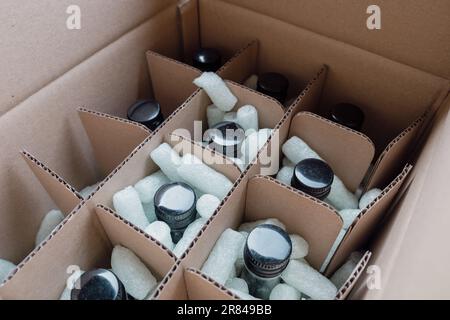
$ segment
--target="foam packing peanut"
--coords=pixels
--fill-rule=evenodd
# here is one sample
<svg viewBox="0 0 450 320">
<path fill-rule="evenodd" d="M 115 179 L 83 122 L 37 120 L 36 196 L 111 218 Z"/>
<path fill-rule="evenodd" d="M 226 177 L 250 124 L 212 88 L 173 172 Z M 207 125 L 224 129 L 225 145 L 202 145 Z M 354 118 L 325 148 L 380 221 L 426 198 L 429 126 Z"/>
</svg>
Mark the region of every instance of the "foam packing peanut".
<svg viewBox="0 0 450 320">
<path fill-rule="evenodd" d="M 371 190 L 370 190 L 363 194 L 359 202 L 359 208 L 362 210 L 366 208 L 377 198 L 381 195 L 382 191 L 382 190 L 376 188 Z"/>
<path fill-rule="evenodd" d="M 282 278 L 285 283 L 296 289 L 300 292 L 315 300 L 332 300 L 336 297 L 337 289 L 333 283 L 313 268 L 308 265 L 296 260 L 291 260 L 282 274 Z"/>
<path fill-rule="evenodd" d="M 237 120 L 237 112 L 229 112 L 224 114 L 223 121 L 235 122 L 236 124 Z"/>
<path fill-rule="evenodd" d="M 276 179 L 277 180 L 290 186 L 294 172 L 294 167 L 286 166 L 282 168 L 281 168 L 277 174 Z"/>
<path fill-rule="evenodd" d="M 52 211 L 48 212 L 42 221 L 36 236 L 35 242 L 35 246 L 38 246 L 43 240 L 49 236 L 58 225 L 64 220 L 64 216 L 60 210 L 50 210 Z"/>
<path fill-rule="evenodd" d="M 259 129 L 259 124 L 258 112 L 254 106 L 250 105 L 245 105 L 238 109 L 236 117 L 236 121 L 244 130 L 245 133 L 249 130 L 258 131 Z"/>
<path fill-rule="evenodd" d="M 171 181 L 176 182 L 183 182 L 177 171 L 178 168 L 181 164 L 181 158 L 178 153 L 171 148 L 169 144 L 163 143 L 150 153 L 151 158 L 159 167 L 162 171 Z"/>
<path fill-rule="evenodd" d="M 229 290 L 242 300 L 261 300 L 249 294 L 238 290 L 232 289 Z"/>
<path fill-rule="evenodd" d="M 338 176 L 334 175 L 334 178 L 330 193 L 325 201 L 334 207 L 338 210 L 349 209 L 354 209 L 358 208 L 358 201 L 355 195 L 348 190 L 342 181 Z M 318 159 L 323 161 L 323 159 L 302 140 L 295 136 L 284 143 L 282 147 L 282 152 L 291 162 L 296 164 L 306 159 L 311 158 Z"/>
<path fill-rule="evenodd" d="M 116 193 L 113 197 L 113 204 L 117 214 L 137 227 L 143 230 L 150 224 L 147 218 L 138 193 L 133 187 L 130 186 Z"/>
<path fill-rule="evenodd" d="M 343 220 L 343 229 L 346 230 L 350 227 L 361 212 L 361 210 L 357 209 L 346 209 L 339 211 L 339 214 Z"/>
<path fill-rule="evenodd" d="M 309 245 L 307 241 L 303 238 L 298 235 L 294 234 L 290 235 L 290 237 L 292 245 L 292 251 L 290 259 L 300 259 L 304 258 L 308 255 L 309 251 Z"/>
<path fill-rule="evenodd" d="M 226 282 L 225 287 L 242 292 L 246 293 L 247 295 L 249 292 L 249 290 L 247 282 L 244 279 L 235 277 L 233 278 L 231 278 Z"/>
<path fill-rule="evenodd" d="M 196 157 L 190 154 L 186 154 L 183 158 L 182 163 L 178 168 L 177 171 L 180 177 L 190 185 L 204 193 L 213 195 L 220 199 L 224 198 L 232 188 L 233 184 L 227 177 L 211 168 L 203 163 Z M 192 159 L 198 159 L 193 162 Z"/>
<path fill-rule="evenodd" d="M 269 300 L 300 300 L 301 298 L 301 293 L 296 289 L 286 284 L 278 284 L 278 285 L 274 287 L 271 293 L 270 292 Z"/>
<path fill-rule="evenodd" d="M 272 133 L 272 129 L 269 129 L 261 129 L 257 132 L 253 132 L 246 137 L 241 146 L 241 151 L 242 155 L 241 158 L 244 163 L 249 164 L 255 159 L 259 151 L 266 143 L 270 137 Z"/>
<path fill-rule="evenodd" d="M 2 259 L 0 259 L 0 284 L 8 278 L 8 277 L 11 273 L 16 267 L 16 265 L 6 260 Z"/>
<path fill-rule="evenodd" d="M 145 232 L 157 240 L 162 244 L 168 249 L 172 251 L 174 248 L 174 244 L 172 240 L 170 227 L 165 222 L 161 221 L 156 221 L 152 223 L 145 229 Z"/>
<path fill-rule="evenodd" d="M 209 194 L 206 194 L 202 196 L 197 200 L 196 207 L 197 211 L 200 216 L 206 219 L 209 219 L 213 214 L 219 206 L 221 202 L 221 200 L 214 196 Z"/>
<path fill-rule="evenodd" d="M 189 246 L 203 227 L 207 221 L 207 220 L 203 218 L 199 218 L 189 225 L 186 229 L 183 234 L 183 236 L 175 246 L 173 252 L 176 257 L 180 258 L 183 254 L 188 248 Z"/>
<path fill-rule="evenodd" d="M 211 72 L 204 72 L 201 76 L 195 79 L 193 83 L 197 86 L 205 90 L 205 91 L 210 98 L 214 105 L 216 105 L 221 111 L 228 112 L 232 110 L 236 104 L 238 100 L 231 92 L 224 81 L 215 73 Z"/>
<path fill-rule="evenodd" d="M 170 182 L 166 175 L 162 171 L 158 171 L 148 176 L 136 183 L 134 187 L 137 192 L 142 203 L 145 204 L 153 202 L 154 196 L 160 187 Z"/>
<path fill-rule="evenodd" d="M 217 124 L 223 121 L 225 114 L 225 113 L 216 106 L 214 104 L 207 106 L 207 115 L 208 127 L 211 128 L 215 126 Z"/>
<path fill-rule="evenodd" d="M 112 270 L 124 285 L 125 289 L 131 296 L 138 300 L 143 300 L 157 287 L 157 280 L 144 264 L 133 252 L 126 248 L 121 246 L 116 246 L 113 250 L 111 258 L 111 262 Z"/>
<path fill-rule="evenodd" d="M 223 286 L 229 278 L 231 274 L 241 250 L 242 244 L 245 240 L 242 234 L 231 229 L 226 229 L 217 241 L 208 258 L 204 264 L 201 271 L 206 275 L 210 277 Z"/>
</svg>

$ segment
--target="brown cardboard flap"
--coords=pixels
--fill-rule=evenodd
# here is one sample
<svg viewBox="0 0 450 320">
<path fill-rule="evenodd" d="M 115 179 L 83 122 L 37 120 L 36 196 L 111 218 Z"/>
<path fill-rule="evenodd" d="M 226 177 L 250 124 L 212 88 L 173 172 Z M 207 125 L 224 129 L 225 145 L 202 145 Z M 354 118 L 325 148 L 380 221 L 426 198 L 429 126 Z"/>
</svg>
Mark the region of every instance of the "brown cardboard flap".
<svg viewBox="0 0 450 320">
<path fill-rule="evenodd" d="M 197 87 L 193 84 L 193 80 L 201 75 L 200 70 L 181 62 L 164 56 L 150 50 L 147 54 L 147 60 L 151 78 L 155 99 L 158 100 L 161 106 L 164 116 L 167 117 L 179 107 L 192 93 L 196 91 Z"/>
<path fill-rule="evenodd" d="M 290 136 L 297 136 L 303 140 L 325 160 L 332 168 L 336 175 L 340 177 L 344 183 L 350 190 L 354 191 L 358 188 L 368 169 L 375 153 L 375 147 L 370 139 L 362 134 L 344 127 L 312 113 L 306 112 L 302 112 L 294 116 L 291 125 L 290 132 Z"/>
<path fill-rule="evenodd" d="M 96 160 L 103 176 L 108 175 L 121 162 L 143 141 L 150 135 L 150 131 L 145 127 L 139 124 L 120 118 L 115 117 L 102 113 L 80 108 L 78 112 L 80 118 L 91 142 Z"/>
<path fill-rule="evenodd" d="M 380 196 L 376 199 L 365 209 L 361 213 L 348 230 L 326 270 L 325 274 L 329 275 L 336 270 L 339 265 L 341 265 L 350 254 L 366 244 L 379 224 L 379 223 L 390 207 L 395 199 L 400 189 L 406 180 L 409 174 L 412 169 L 412 165 L 407 165 L 405 168 L 390 185 L 385 188 Z"/>
<path fill-rule="evenodd" d="M 276 218 L 285 224 L 289 233 L 297 234 L 304 238 L 309 244 L 310 248 L 309 254 L 306 258 L 313 267 L 318 270 L 326 257 L 341 229 L 343 224 L 342 220 L 338 214 L 330 207 L 315 199 L 300 193 L 289 187 L 284 185 L 269 177 L 263 176 L 257 176 L 249 180 L 247 194 L 245 214 L 245 221 L 253 221 L 271 218 Z"/>
<path fill-rule="evenodd" d="M 239 299 L 233 293 L 224 287 L 219 284 L 209 277 L 202 274 L 199 270 L 193 268 L 189 268 L 185 270 L 184 274 L 189 300 L 228 300 Z"/>
<path fill-rule="evenodd" d="M 310 82 L 302 93 L 291 106 L 289 112 L 294 116 L 299 112 L 304 111 L 308 111 L 313 112 L 318 110 L 320 100 L 322 93 L 326 80 L 328 71 L 328 67 L 324 64 L 317 74 Z"/>
<path fill-rule="evenodd" d="M 16 274 L 0 288 L 0 295 L 2 299 L 47 300 L 59 299 L 69 277 L 68 268 L 72 266 L 78 266 L 83 270 L 88 270 L 95 267 L 107 267 L 110 258 L 111 246 L 95 215 L 93 215 L 88 206 L 84 204 L 77 207 L 71 215 L 57 229 L 19 265 Z"/>
<path fill-rule="evenodd" d="M 403 131 L 394 139 L 389 144 L 379 156 L 365 188 L 367 190 L 374 188 L 382 188 L 387 185 L 400 171 L 404 166 L 406 160 L 415 146 L 414 143 L 417 139 L 425 120 L 429 113 L 425 112 L 424 114 Z"/>
<path fill-rule="evenodd" d="M 200 47 L 200 43 L 199 18 L 199 8 L 197 0 L 185 0 L 179 1 L 178 8 L 178 18 L 180 26 L 182 47 L 184 57 L 185 61 L 190 61 L 195 51 Z"/>
<path fill-rule="evenodd" d="M 22 151 L 21 153 L 24 159 L 36 177 L 58 207 L 65 215 L 69 214 L 83 199 L 79 193 L 63 179 L 35 157 L 26 151 Z"/>
<path fill-rule="evenodd" d="M 130 223 L 126 221 L 118 215 L 111 209 L 101 205 L 97 205 L 95 210 L 101 224 L 105 230 L 106 234 L 111 242 L 112 246 L 121 245 L 133 251 L 154 273 L 155 277 L 161 279 L 166 275 L 176 262 L 176 259 L 174 255 L 158 241 Z"/>
<path fill-rule="evenodd" d="M 258 43 L 255 39 L 246 46 L 236 53 L 236 55 L 230 59 L 227 63 L 220 68 L 217 73 L 224 79 L 231 80 L 238 83 L 243 83 L 250 76 L 257 73 L 257 59 L 259 48 Z"/>
<path fill-rule="evenodd" d="M 352 290 L 358 280 L 367 267 L 369 261 L 372 254 L 370 251 L 366 251 L 362 258 L 360 260 L 355 268 L 347 280 L 342 286 L 339 290 L 336 297 L 336 300 L 345 300 L 348 296 Z"/>
</svg>

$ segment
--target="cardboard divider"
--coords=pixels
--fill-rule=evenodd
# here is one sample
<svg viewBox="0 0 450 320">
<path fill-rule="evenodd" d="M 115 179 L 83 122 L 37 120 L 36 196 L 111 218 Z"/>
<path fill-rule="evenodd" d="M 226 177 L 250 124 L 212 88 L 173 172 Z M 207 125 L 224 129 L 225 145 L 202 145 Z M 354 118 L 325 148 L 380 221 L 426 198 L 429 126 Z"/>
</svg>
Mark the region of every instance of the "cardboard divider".
<svg viewBox="0 0 450 320">
<path fill-rule="evenodd" d="M 63 179 L 35 157 L 25 150 L 20 153 L 35 176 L 50 196 L 58 208 L 66 215 L 70 213 L 75 207 L 83 201 L 83 199 L 81 195 Z"/>
<path fill-rule="evenodd" d="M 186 153 L 190 153 L 202 158 L 206 164 L 218 172 L 221 173 L 233 182 L 237 181 L 241 174 L 239 168 L 232 162 L 223 156 L 184 137 L 171 133 L 163 134 L 163 132 L 158 132 L 139 146 L 102 184 L 99 190 L 92 198 L 94 203 L 112 207 L 112 198 L 115 193 L 127 187 L 136 183 L 147 176 L 159 170 L 158 166 L 153 162 L 149 155 L 155 149 L 162 143 L 167 143 L 182 155 Z"/>
<path fill-rule="evenodd" d="M 178 17 L 181 35 L 182 51 L 182 56 L 184 57 L 184 61 L 188 61 L 193 55 L 195 51 L 200 47 L 200 43 L 199 16 L 199 8 L 197 0 L 189 0 L 187 1 L 179 1 L 178 6 Z"/>
<path fill-rule="evenodd" d="M 259 128 L 275 128 L 284 116 L 284 111 L 282 106 L 275 100 L 231 81 L 226 81 L 227 85 L 232 93 L 237 97 L 238 101 L 233 111 L 235 111 L 241 107 L 248 104 L 253 106 L 258 110 Z M 203 141 L 203 133 L 208 129 L 207 118 L 207 107 L 212 103 L 205 91 L 201 90 L 180 109 L 176 116 L 184 119 L 183 124 L 173 132 L 179 135 L 198 142 Z"/>
<path fill-rule="evenodd" d="M 91 143 L 98 166 L 103 177 L 108 174 L 130 154 L 132 150 L 145 140 L 152 132 L 144 126 L 134 122 L 83 108 L 79 108 L 78 113 L 80 118 Z"/>
<path fill-rule="evenodd" d="M 224 204 L 219 210 L 214 218 L 202 232 L 195 243 L 185 256 L 181 258 L 181 262 L 186 268 L 184 274 L 189 300 L 217 300 L 240 299 L 235 294 L 200 271 L 203 264 L 207 259 L 215 243 L 225 229 L 230 228 L 235 229 L 243 222 L 272 218 L 277 218 L 286 225 L 288 233 L 298 234 L 306 239 L 310 246 L 310 254 L 305 258 L 315 269 L 319 269 L 342 226 L 343 222 L 336 212 L 311 197 L 299 197 L 295 190 L 279 183 L 269 177 L 258 176 L 248 179 L 252 172 L 248 172 Z M 366 253 L 339 292 L 336 299 L 344 299 L 348 294 L 364 269 L 370 256 L 370 251 Z"/>
<path fill-rule="evenodd" d="M 296 136 L 300 138 L 304 141 L 324 159 L 330 165 L 337 176 L 341 178 L 344 183 L 350 190 L 354 191 L 358 188 L 367 172 L 375 153 L 375 147 L 370 139 L 366 136 L 358 132 L 349 129 L 312 113 L 306 112 L 299 112 L 293 119 L 291 123 L 289 137 Z"/>
<path fill-rule="evenodd" d="M 367 267 L 372 254 L 370 251 L 366 251 L 363 256 L 357 264 L 355 268 L 347 280 L 342 286 L 339 290 L 337 296 L 336 295 L 336 300 L 345 300 L 348 296 L 363 272 Z"/>
<path fill-rule="evenodd" d="M 171 114 L 192 94 L 198 89 L 193 83 L 194 79 L 200 76 L 203 73 L 198 69 L 181 61 L 168 57 L 153 51 L 148 51 L 146 55 L 155 99 L 159 101 L 165 118 Z M 216 73 L 224 79 L 236 81 L 241 79 L 240 74 L 238 70 L 242 67 L 240 63 L 243 62 L 238 57 L 245 52 L 252 46 L 253 42 L 226 61 L 223 65 Z M 194 39 L 184 39 L 184 46 L 188 50 L 191 55 L 197 48 L 193 49 L 191 41 L 196 42 L 195 30 L 192 30 L 187 33 Z M 186 12 L 194 10 L 188 6 Z M 251 65 L 245 67 L 244 70 L 251 69 Z M 185 21 L 182 19 L 187 25 L 189 18 Z M 225 57 L 229 55 L 225 52 Z"/>
<path fill-rule="evenodd" d="M 369 190 L 373 188 L 381 188 L 389 184 L 402 168 L 415 147 L 414 142 L 418 140 L 422 128 L 425 124 L 425 120 L 428 116 L 429 112 L 427 111 L 394 139 L 389 144 L 379 156 L 369 177 L 365 189 Z"/>
<path fill-rule="evenodd" d="M 385 188 L 380 196 L 371 203 L 368 207 L 361 211 L 358 217 L 350 227 L 341 243 L 337 249 L 324 274 L 329 275 L 335 271 L 339 265 L 341 265 L 350 254 L 367 244 L 368 241 L 378 226 L 382 218 L 386 215 L 396 199 L 398 199 L 399 192 L 407 180 L 408 176 L 412 169 L 412 165 L 406 165 L 403 171 Z"/>
<path fill-rule="evenodd" d="M 150 270 L 160 283 L 154 293 L 148 298 L 151 299 L 160 294 L 164 287 L 171 277 L 174 270 L 173 269 L 176 263 L 176 257 L 159 242 L 120 217 L 112 209 L 99 205 L 96 208 L 96 213 L 113 247 L 117 245 L 123 246 L 133 251 Z"/>
<path fill-rule="evenodd" d="M 142 232 L 140 232 L 119 218 L 110 210 L 104 207 L 97 207 L 95 215 L 93 206 L 86 201 L 74 210 L 66 221 L 21 264 L 13 277 L 0 287 L 0 299 L 51 300 L 59 299 L 68 279 L 75 269 L 87 271 L 97 268 L 110 268 L 110 260 L 113 247 L 119 244 L 133 251 L 149 269 L 156 278 L 161 282 L 156 290 L 149 298 L 157 296 L 169 280 L 176 264 L 176 258 L 161 247 L 158 243 Z"/>
</svg>

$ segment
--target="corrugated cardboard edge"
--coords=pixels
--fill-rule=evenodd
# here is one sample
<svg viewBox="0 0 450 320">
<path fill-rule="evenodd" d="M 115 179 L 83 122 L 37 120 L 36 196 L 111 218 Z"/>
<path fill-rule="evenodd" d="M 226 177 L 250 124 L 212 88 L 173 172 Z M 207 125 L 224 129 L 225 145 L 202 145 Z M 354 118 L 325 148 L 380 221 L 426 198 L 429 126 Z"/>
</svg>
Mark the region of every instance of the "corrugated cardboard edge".
<svg viewBox="0 0 450 320">
<path fill-rule="evenodd" d="M 56 173 L 30 153 L 24 150 L 20 153 L 36 177 L 61 211 L 66 214 L 70 213 L 80 202 L 84 200 L 82 196 L 68 183 Z"/>
<path fill-rule="evenodd" d="M 368 265 L 370 258 L 372 254 L 370 251 L 366 251 L 362 258 L 360 260 L 355 268 L 347 280 L 342 286 L 339 290 L 336 297 L 336 300 L 345 300 L 348 296 L 358 280 Z"/>
<path fill-rule="evenodd" d="M 12 271 L 8 277 L 0 284 L 0 300 L 2 300 L 3 295 L 2 291 L 5 290 L 5 286 L 15 280 L 15 275 L 19 273 L 23 268 L 27 264 L 42 250 L 44 250 L 47 243 L 52 240 L 57 233 L 63 228 L 64 228 L 67 223 L 80 211 L 82 207 L 86 205 L 86 201 L 84 200 L 77 205 L 66 217 L 52 232 L 48 237 L 44 240 L 17 265 L 16 269 Z"/>
<path fill-rule="evenodd" d="M 361 212 L 349 228 L 344 238 L 337 249 L 324 274 L 329 275 L 336 270 L 339 265 L 341 265 L 350 254 L 352 252 L 360 248 L 370 237 L 374 230 L 379 224 L 384 215 L 388 212 L 396 198 L 401 194 L 400 190 L 406 181 L 412 169 L 412 165 L 406 165 L 403 171 L 385 188 L 379 196 L 375 199 L 364 209 Z"/>
<path fill-rule="evenodd" d="M 145 127 L 127 120 L 83 108 L 78 108 L 78 114 L 91 143 L 96 161 L 103 176 L 107 174 L 112 170 L 138 145 L 150 135 L 150 131 Z M 114 141 L 114 148 L 111 148 L 111 141 Z"/>
</svg>

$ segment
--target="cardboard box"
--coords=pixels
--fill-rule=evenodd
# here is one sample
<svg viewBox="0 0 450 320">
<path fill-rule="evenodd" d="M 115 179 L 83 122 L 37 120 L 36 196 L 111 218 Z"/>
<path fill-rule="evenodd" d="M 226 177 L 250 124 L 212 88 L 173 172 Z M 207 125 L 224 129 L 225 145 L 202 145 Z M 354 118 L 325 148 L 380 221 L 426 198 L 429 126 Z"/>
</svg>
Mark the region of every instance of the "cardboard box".
<svg viewBox="0 0 450 320">
<path fill-rule="evenodd" d="M 152 299 L 233 299 L 237 296 L 199 272 L 219 235 L 228 227 L 235 228 L 243 221 L 277 217 L 288 226 L 288 231 L 301 233 L 311 244 L 310 263 L 319 268 L 342 225 L 342 220 L 333 208 L 273 179 L 281 159 L 279 151 L 283 142 L 294 134 L 301 137 L 319 152 L 352 191 L 356 191 L 369 167 L 374 167 L 364 183 L 364 189 L 380 188 L 384 191 L 352 224 L 324 274 L 331 275 L 355 249 L 366 253 L 337 295 L 336 299 L 445 299 L 450 297 L 448 268 L 450 263 L 446 248 L 449 220 L 446 208 L 449 152 L 450 126 L 448 122 L 450 78 L 448 1 L 437 1 L 432 6 L 421 1 L 377 1 L 382 13 L 382 30 L 368 30 L 365 24 L 370 1 L 324 1 L 246 0 L 127 1 L 127 5 L 101 0 L 93 2 L 79 1 L 82 17 L 82 30 L 66 30 L 65 11 L 70 4 L 63 2 L 46 6 L 32 4 L 18 8 L 10 1 L 4 1 L 0 15 L 5 23 L 2 30 L 6 51 L 1 60 L 0 132 L 4 138 L 0 143 L 0 182 L 0 257 L 13 262 L 19 266 L 0 288 L 0 299 L 58 299 L 68 277 L 67 267 L 77 265 L 84 269 L 108 266 L 112 246 L 122 244 L 134 251 L 161 281 Z M 147 154 L 162 142 L 187 147 L 211 160 L 223 160 L 211 166 L 234 182 L 234 187 L 180 260 L 158 242 L 115 214 L 112 208 L 112 194 L 157 170 Z M 189 58 L 199 46 L 217 47 L 228 61 L 218 72 L 238 98 L 238 105 L 251 104 L 258 108 L 261 126 L 275 129 L 271 138 L 248 169 L 242 173 L 235 164 L 201 145 L 192 137 L 194 120 L 205 124 L 205 111 L 210 101 L 204 92 L 195 88 L 191 81 L 201 73 L 189 65 Z M 276 70 L 289 77 L 291 103 L 287 106 L 240 85 L 249 75 Z M 124 119 L 128 108 L 137 98 L 156 97 L 161 103 L 166 122 L 155 132 Z M 367 118 L 361 134 L 325 120 L 331 105 L 344 100 L 362 106 Z M 35 235 L 44 215 L 52 208 L 59 208 L 67 217 L 42 244 L 34 248 Z M 81 188 L 102 181 L 93 195 L 84 200 L 79 193 Z M 48 17 L 45 25 L 37 17 Z M 185 134 L 173 134 L 180 127 Z"/>
</svg>

